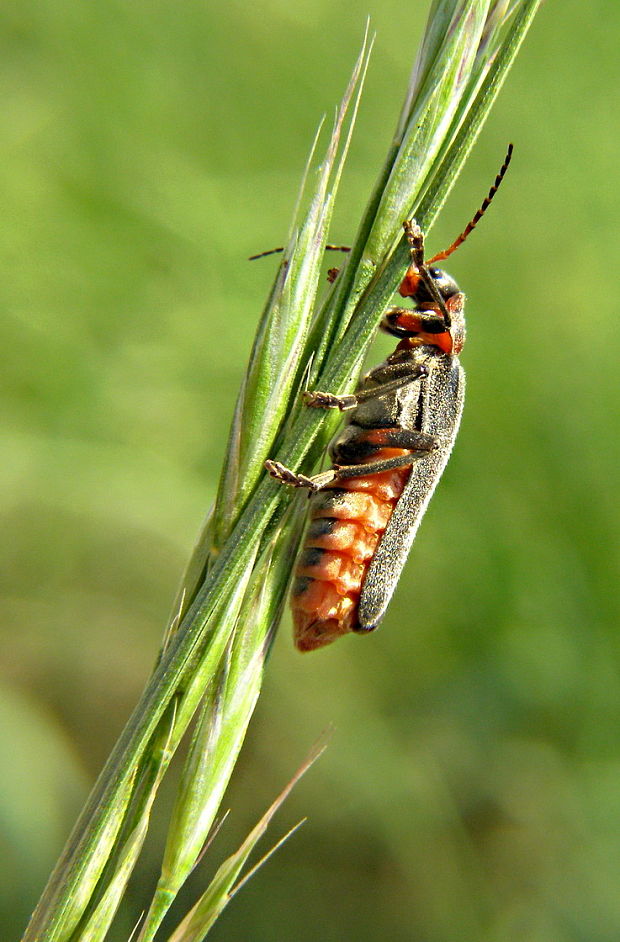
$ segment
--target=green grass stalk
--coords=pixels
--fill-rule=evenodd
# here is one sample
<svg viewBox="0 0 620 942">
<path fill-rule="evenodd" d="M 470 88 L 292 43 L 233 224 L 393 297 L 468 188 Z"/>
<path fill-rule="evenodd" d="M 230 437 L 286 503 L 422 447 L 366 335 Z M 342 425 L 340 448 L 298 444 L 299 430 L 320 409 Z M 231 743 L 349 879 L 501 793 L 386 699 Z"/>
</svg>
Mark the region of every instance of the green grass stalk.
<svg viewBox="0 0 620 942">
<path fill-rule="evenodd" d="M 140 931 L 143 942 L 154 937 L 161 920 L 201 853 L 232 771 L 259 693 L 265 656 L 283 605 L 294 549 L 299 539 L 299 508 L 290 492 L 265 476 L 262 462 L 270 456 L 297 470 L 310 471 L 333 428 L 333 417 L 302 407 L 299 394 L 305 382 L 337 393 L 354 387 L 366 349 L 407 265 L 407 248 L 402 236 L 402 221 L 414 215 L 425 230 L 430 227 L 476 138 L 541 1 L 517 0 L 511 6 L 500 0 L 434 0 L 393 142 L 342 272 L 320 306 L 317 302 L 324 246 L 368 58 L 366 41 L 342 104 L 322 164 L 306 174 L 314 185 L 304 219 L 295 223 L 259 326 L 235 413 L 216 506 L 201 535 L 184 578 L 157 667 L 90 796 L 25 933 L 24 942 L 62 942 L 104 939 L 141 849 L 159 783 L 194 714 L 200 709 L 171 824 L 161 874 L 150 912 Z"/>
</svg>

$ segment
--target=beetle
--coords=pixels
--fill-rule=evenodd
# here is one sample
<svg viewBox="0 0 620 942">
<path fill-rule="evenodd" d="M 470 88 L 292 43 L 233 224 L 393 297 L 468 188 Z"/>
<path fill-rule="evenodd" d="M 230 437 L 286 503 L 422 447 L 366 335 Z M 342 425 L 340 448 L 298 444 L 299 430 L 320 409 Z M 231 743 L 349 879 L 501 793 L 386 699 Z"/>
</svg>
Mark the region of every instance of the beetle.
<svg viewBox="0 0 620 942">
<path fill-rule="evenodd" d="M 400 339 L 394 353 L 366 375 L 352 395 L 338 395 L 317 391 L 304 394 L 306 405 L 316 408 L 336 408 L 348 414 L 346 424 L 329 446 L 333 468 L 310 477 L 292 471 L 273 459 L 265 463 L 270 474 L 284 484 L 310 490 L 309 524 L 297 563 L 291 595 L 296 648 L 304 652 L 327 645 L 348 632 L 369 633 L 377 627 L 385 614 L 422 518 L 451 453 L 461 419 L 466 379 L 459 358 L 465 339 L 464 295 L 452 277 L 434 264 L 452 254 L 464 242 L 486 210 L 506 173 L 512 154 L 512 145 L 481 208 L 449 248 L 425 262 L 423 230 L 412 220 L 403 224 L 410 251 L 410 263 L 399 287 L 399 294 L 413 302 L 413 308 L 395 307 L 387 310 L 379 327 Z"/>
</svg>

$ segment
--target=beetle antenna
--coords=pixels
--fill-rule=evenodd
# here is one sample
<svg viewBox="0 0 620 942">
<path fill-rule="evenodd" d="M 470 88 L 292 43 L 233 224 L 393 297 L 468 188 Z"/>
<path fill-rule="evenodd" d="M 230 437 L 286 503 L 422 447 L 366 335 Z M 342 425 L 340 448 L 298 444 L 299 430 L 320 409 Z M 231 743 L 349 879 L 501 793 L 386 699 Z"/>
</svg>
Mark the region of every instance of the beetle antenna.
<svg viewBox="0 0 620 942">
<path fill-rule="evenodd" d="M 274 254 L 281 253 L 284 251 L 284 247 L 278 247 L 273 249 L 269 250 L 250 256 L 247 260 L 254 260 Z M 338 251 L 347 253 L 351 251 L 350 246 L 326 244 L 324 249 L 334 251 Z"/>
<path fill-rule="evenodd" d="M 421 278 L 430 294 L 435 300 L 439 307 L 444 320 L 445 326 L 448 331 L 451 327 L 452 321 L 444 299 L 438 289 L 434 280 L 427 267 L 428 263 L 419 267 L 418 272 Z"/>
<path fill-rule="evenodd" d="M 474 229 L 488 208 L 496 193 L 505 175 L 512 158 L 513 148 L 512 142 L 510 143 L 503 163 L 487 196 L 476 213 L 463 231 L 449 247 L 426 261 L 426 265 L 430 265 L 436 262 L 441 261 L 449 257 L 467 238 Z"/>
</svg>

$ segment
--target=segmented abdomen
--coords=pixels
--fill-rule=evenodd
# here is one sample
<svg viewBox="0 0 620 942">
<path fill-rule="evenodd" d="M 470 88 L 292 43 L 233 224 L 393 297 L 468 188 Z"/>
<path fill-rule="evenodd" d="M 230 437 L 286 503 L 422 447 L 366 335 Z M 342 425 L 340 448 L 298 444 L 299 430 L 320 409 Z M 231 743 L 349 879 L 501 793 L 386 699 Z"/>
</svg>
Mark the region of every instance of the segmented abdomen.
<svg viewBox="0 0 620 942">
<path fill-rule="evenodd" d="M 296 646 L 304 652 L 330 643 L 343 634 L 358 629 L 357 614 L 360 593 L 368 566 L 411 472 L 411 466 L 403 468 L 344 479 L 312 495 L 310 503 L 310 524 L 297 565 L 291 600 Z M 389 448 L 373 454 L 373 461 L 408 454 L 410 450 Z"/>
</svg>

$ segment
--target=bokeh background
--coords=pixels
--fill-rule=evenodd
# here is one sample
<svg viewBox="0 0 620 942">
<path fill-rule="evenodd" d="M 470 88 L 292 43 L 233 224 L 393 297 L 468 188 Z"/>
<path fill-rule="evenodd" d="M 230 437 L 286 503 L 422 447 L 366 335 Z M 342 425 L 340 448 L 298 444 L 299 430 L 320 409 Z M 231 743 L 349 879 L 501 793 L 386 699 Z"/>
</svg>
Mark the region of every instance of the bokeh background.
<svg viewBox="0 0 620 942">
<path fill-rule="evenodd" d="M 257 713 L 226 803 L 233 813 L 184 897 L 192 901 L 222 857 L 235 847 L 329 723 L 335 726 L 330 748 L 282 809 L 274 836 L 306 814 L 308 823 L 235 899 L 212 934 L 215 941 L 302 942 L 318 940 L 605 942 L 620 937 L 620 717 L 618 553 L 618 108 L 620 6 L 612 0 L 544 4 L 479 143 L 429 240 L 436 251 L 457 234 L 487 191 L 510 139 L 515 143 L 514 163 L 491 212 L 449 267 L 468 294 L 468 402 L 459 439 L 382 630 L 369 639 L 349 638 L 309 657 L 293 652 L 288 621 L 277 639 Z M 156 0 L 9 0 L 0 11 L 0 214 L 1 458 L 0 919 L 3 939 L 18 937 L 82 802 L 149 675 L 179 576 L 214 492 L 235 396 L 275 262 L 246 263 L 247 255 L 282 242 L 315 125 L 342 95 L 370 13 L 377 38 L 332 236 L 338 242 L 351 238 L 392 134 L 428 5 L 387 0 L 264 0 L 262 4 Z M 169 792 L 112 939 L 124 941 L 153 887 Z"/>
</svg>

